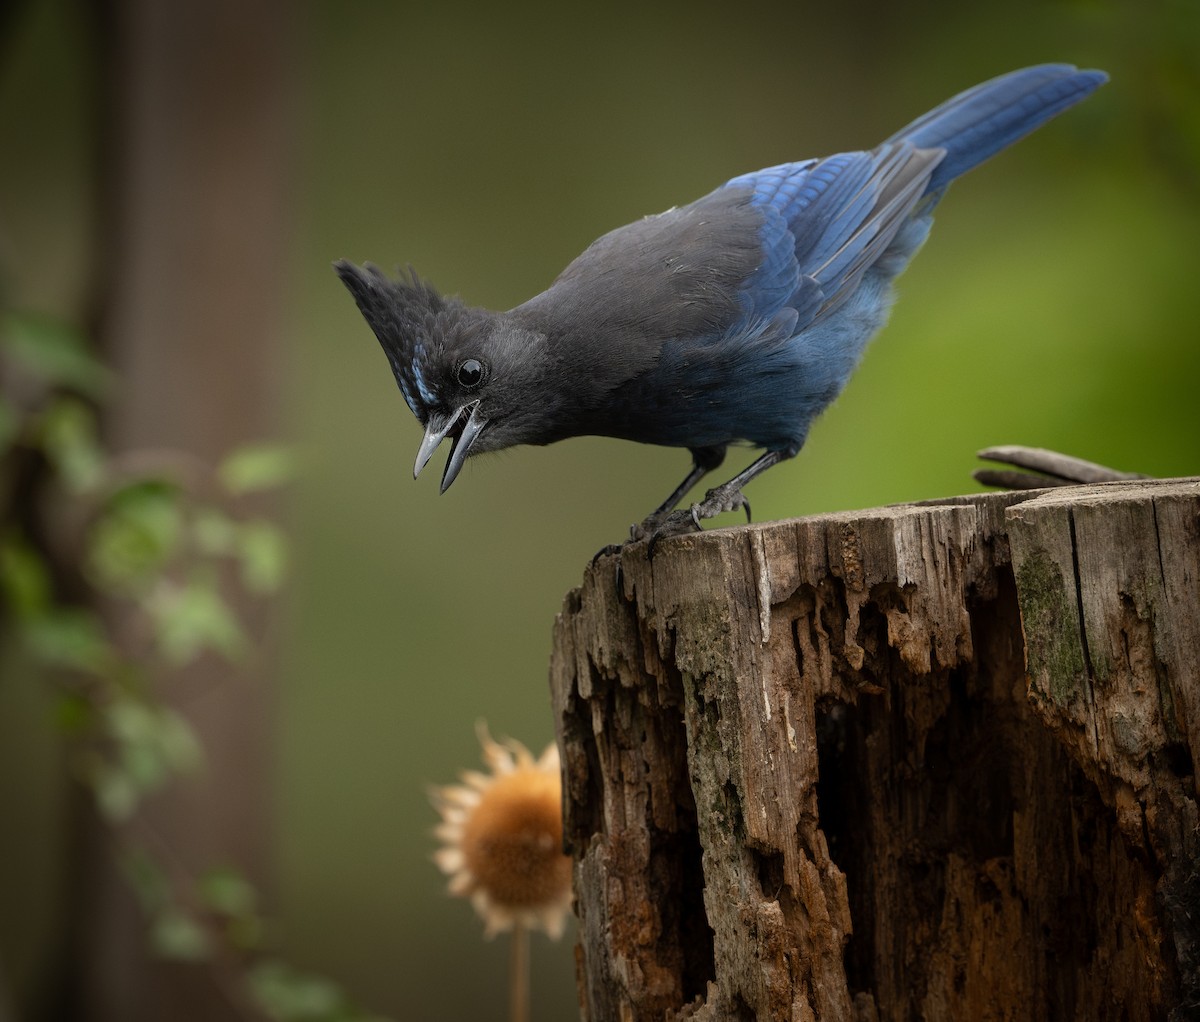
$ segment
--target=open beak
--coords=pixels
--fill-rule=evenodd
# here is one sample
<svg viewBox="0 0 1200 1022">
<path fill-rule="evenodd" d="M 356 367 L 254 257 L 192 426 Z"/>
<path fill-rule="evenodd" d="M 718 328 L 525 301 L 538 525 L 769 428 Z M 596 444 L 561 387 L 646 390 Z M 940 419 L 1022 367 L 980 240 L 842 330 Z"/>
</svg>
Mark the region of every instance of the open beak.
<svg viewBox="0 0 1200 1022">
<path fill-rule="evenodd" d="M 472 445 L 487 424 L 487 420 L 479 414 L 479 402 L 476 401 L 459 409 L 449 416 L 433 414 L 428 419 L 424 437 L 418 451 L 414 468 L 414 479 L 418 476 L 430 459 L 436 449 L 447 435 L 451 435 L 452 447 L 441 481 L 440 492 L 444 493 L 457 477 Z"/>
</svg>

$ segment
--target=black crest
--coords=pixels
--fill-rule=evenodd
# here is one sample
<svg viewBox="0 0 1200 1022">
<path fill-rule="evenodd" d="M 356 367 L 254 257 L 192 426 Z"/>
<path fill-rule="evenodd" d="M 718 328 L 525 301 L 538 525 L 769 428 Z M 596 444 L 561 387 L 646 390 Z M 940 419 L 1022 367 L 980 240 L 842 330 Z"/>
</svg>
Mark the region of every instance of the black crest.
<svg viewBox="0 0 1200 1022">
<path fill-rule="evenodd" d="M 334 269 L 353 296 L 359 309 L 377 337 L 388 359 L 405 400 L 414 414 L 424 424 L 429 408 L 438 404 L 438 396 L 427 370 L 428 366 L 438 364 L 436 356 L 443 344 L 447 314 L 452 315 L 460 310 L 459 302 L 445 300 L 432 286 L 421 280 L 411 268 L 393 282 L 377 267 L 369 263 L 360 268 L 345 260 L 334 263 Z"/>
</svg>

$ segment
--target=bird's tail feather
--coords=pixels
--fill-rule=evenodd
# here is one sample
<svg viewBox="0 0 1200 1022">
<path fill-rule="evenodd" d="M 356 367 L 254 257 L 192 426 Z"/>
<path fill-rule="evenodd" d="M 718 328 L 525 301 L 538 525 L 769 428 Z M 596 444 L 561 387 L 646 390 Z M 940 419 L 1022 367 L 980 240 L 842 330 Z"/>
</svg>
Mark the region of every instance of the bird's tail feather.
<svg viewBox="0 0 1200 1022">
<path fill-rule="evenodd" d="M 1046 64 L 1021 69 L 987 81 L 957 95 L 906 126 L 886 141 L 907 141 L 923 148 L 943 148 L 948 153 L 930 178 L 929 192 L 938 192 L 952 181 L 1086 97 L 1108 79 L 1106 73 L 1095 70 L 1078 71 L 1073 65 Z"/>
</svg>

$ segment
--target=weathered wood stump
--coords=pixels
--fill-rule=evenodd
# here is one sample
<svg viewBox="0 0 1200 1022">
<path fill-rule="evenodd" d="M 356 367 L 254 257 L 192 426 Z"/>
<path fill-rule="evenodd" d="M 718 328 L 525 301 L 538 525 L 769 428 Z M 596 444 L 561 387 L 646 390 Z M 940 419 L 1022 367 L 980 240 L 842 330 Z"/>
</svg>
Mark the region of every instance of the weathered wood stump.
<svg viewBox="0 0 1200 1022">
<path fill-rule="evenodd" d="M 1200 1014 L 1200 836 L 1195 773 L 1200 754 L 1200 480 L 1171 480 L 986 495 L 715 531 L 663 542 L 649 562 L 643 544 L 598 562 L 568 597 L 556 627 L 551 679 L 565 778 L 565 835 L 577 866 L 580 1004 L 589 1020 L 790 1020 L 1186 1019 Z"/>
</svg>

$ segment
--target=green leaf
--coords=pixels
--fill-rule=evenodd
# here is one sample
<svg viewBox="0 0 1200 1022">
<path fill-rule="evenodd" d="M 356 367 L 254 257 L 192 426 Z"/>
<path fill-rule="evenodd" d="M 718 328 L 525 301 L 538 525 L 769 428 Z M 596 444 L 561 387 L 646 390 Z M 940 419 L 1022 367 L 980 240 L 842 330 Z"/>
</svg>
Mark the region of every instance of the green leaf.
<svg viewBox="0 0 1200 1022">
<path fill-rule="evenodd" d="M 92 353 L 83 334 L 65 323 L 37 315 L 10 313 L 0 318 L 0 344 L 11 358 L 32 374 L 50 386 L 66 386 L 93 397 L 101 396 L 111 385 L 112 374 Z"/>
<path fill-rule="evenodd" d="M 128 744 L 148 741 L 155 735 L 158 724 L 156 708 L 132 696 L 120 694 L 105 707 L 106 725 L 111 736 L 119 742 Z"/>
<path fill-rule="evenodd" d="M 207 958 L 212 950 L 209 935 L 196 919 L 177 906 L 168 906 L 151 921 L 150 940 L 152 949 L 163 958 L 187 961 L 198 961 Z"/>
<path fill-rule="evenodd" d="M 131 848 L 120 856 L 119 863 L 121 871 L 133 892 L 143 912 L 149 915 L 157 914 L 169 904 L 172 898 L 172 894 L 169 881 L 162 867 L 148 854 L 140 848 Z"/>
<path fill-rule="evenodd" d="M 242 582 L 249 591 L 257 593 L 267 593 L 276 591 L 282 583 L 285 574 L 287 559 L 287 547 L 283 531 L 272 523 L 259 519 L 244 523 L 239 530 L 238 539 Z"/>
<path fill-rule="evenodd" d="M 142 792 L 133 778 L 123 770 L 112 764 L 99 764 L 86 773 L 85 777 L 95 792 L 98 810 L 104 818 L 112 822 L 123 822 L 131 817 L 141 799 Z"/>
<path fill-rule="evenodd" d="M 178 546 L 182 525 L 179 491 L 172 484 L 158 480 L 146 480 L 129 485 L 111 497 L 102 516 L 93 527 L 90 537 L 89 563 L 99 585 L 114 591 L 124 591 L 144 583 L 164 567 Z"/>
<path fill-rule="evenodd" d="M 264 940 L 264 926 L 261 918 L 256 915 L 246 915 L 229 919 L 225 925 L 224 932 L 225 938 L 231 946 L 244 950 L 255 950 L 262 947 Z"/>
<path fill-rule="evenodd" d="M 163 706 L 145 702 L 134 696 L 120 695 L 105 707 L 105 727 L 125 758 L 130 774 L 146 789 L 161 782 L 167 773 L 191 770 L 197 766 L 201 756 L 199 744 L 190 726 L 179 714 Z"/>
<path fill-rule="evenodd" d="M 289 481 L 295 474 L 296 465 L 293 451 L 285 445 L 264 443 L 241 448 L 228 455 L 218 469 L 219 478 L 227 491 L 234 495 L 275 488 Z"/>
<path fill-rule="evenodd" d="M 165 760 L 155 742 L 150 738 L 142 741 L 127 740 L 119 750 L 117 768 L 134 791 L 134 795 L 138 798 L 162 786 L 170 776 L 169 764 Z"/>
<path fill-rule="evenodd" d="M 98 443 L 95 416 L 91 408 L 76 398 L 60 398 L 51 403 L 40 416 L 38 422 L 38 435 L 43 450 L 62 478 L 67 489 L 74 492 L 85 492 L 97 486 L 103 478 L 106 458 Z"/>
<path fill-rule="evenodd" d="M 283 962 L 271 960 L 259 964 L 251 970 L 248 977 L 253 994 L 264 1011 L 279 1022 L 307 1022 L 311 1020 L 327 1020 L 347 1018 L 348 1005 L 344 994 L 338 985 L 325 978 L 299 972 Z"/>
<path fill-rule="evenodd" d="M 149 939 L 152 950 L 164 957 L 188 961 L 195 961 L 208 957 L 212 949 L 212 943 L 208 933 L 194 915 L 185 910 L 177 901 L 170 877 L 160 863 L 140 848 L 130 848 L 119 859 L 120 868 L 142 911 L 149 919 Z"/>
<path fill-rule="evenodd" d="M 55 713 L 57 725 L 62 732 L 70 736 L 77 736 L 83 734 L 92 726 L 95 717 L 93 702 L 83 694 L 78 692 L 69 692 L 62 695 L 56 704 Z"/>
<path fill-rule="evenodd" d="M 181 665 L 192 661 L 204 650 L 213 649 L 232 659 L 240 655 L 245 645 L 245 639 L 233 612 L 217 590 L 215 579 L 205 574 L 196 574 L 183 586 L 160 586 L 147 607 L 155 623 L 159 648 L 171 663 Z"/>
<path fill-rule="evenodd" d="M 41 557 L 19 534 L 10 531 L 0 538 L 0 589 L 8 606 L 16 617 L 27 619 L 45 613 L 50 604 L 51 596 L 49 573 Z"/>
<path fill-rule="evenodd" d="M 257 893 L 254 887 L 239 870 L 227 867 L 212 868 L 200 877 L 198 888 L 200 897 L 206 907 L 218 914 L 233 917 L 245 917 L 253 914 L 257 907 Z"/>
<path fill-rule="evenodd" d="M 107 818 L 118 821 L 128 819 L 145 795 L 163 786 L 172 776 L 194 769 L 201 760 L 201 749 L 190 726 L 174 711 L 116 690 L 110 700 L 98 709 L 100 731 L 113 749 L 112 758 L 95 761 L 84 774 L 95 789 L 100 810 Z"/>
<path fill-rule="evenodd" d="M 387 1018 L 364 1011 L 352 1002 L 337 984 L 323 977 L 302 972 L 279 960 L 269 959 L 261 961 L 249 970 L 247 977 L 250 989 L 260 1008 L 270 1017 L 278 1022 L 388 1022 Z"/>
<path fill-rule="evenodd" d="M 10 532 L 0 542 L 0 588 L 6 603 L 20 623 L 22 636 L 34 655 L 44 663 L 53 666 L 74 668 L 94 673 L 103 673 L 112 665 L 115 656 L 97 616 L 89 610 L 58 605 L 53 602 L 49 572 L 40 555 L 17 534 Z"/>
<path fill-rule="evenodd" d="M 164 706 L 155 707 L 158 725 L 155 737 L 163 760 L 176 773 L 192 772 L 199 767 L 203 760 L 203 749 L 191 725 L 180 714 Z"/>
<path fill-rule="evenodd" d="M 202 553 L 212 556 L 224 556 L 234 552 L 238 544 L 238 526 L 229 516 L 214 508 L 200 508 L 195 513 L 192 528 L 193 537 L 197 547 Z"/>
<path fill-rule="evenodd" d="M 158 740 L 158 723 L 155 708 L 128 696 L 119 698 L 104 708 L 103 719 L 107 732 L 116 746 L 116 761 L 109 766 L 121 779 L 109 778 L 109 784 L 114 786 L 116 795 L 136 801 L 145 793 L 161 785 L 170 773 L 169 766 L 162 755 Z M 129 793 L 120 791 L 121 783 L 131 788 Z"/>
<path fill-rule="evenodd" d="M 111 646 L 99 620 L 93 612 L 82 608 L 54 607 L 29 619 L 25 626 L 25 636 L 35 655 L 48 665 L 71 668 L 95 674 L 105 674 L 115 662 L 116 654 Z"/>
</svg>

